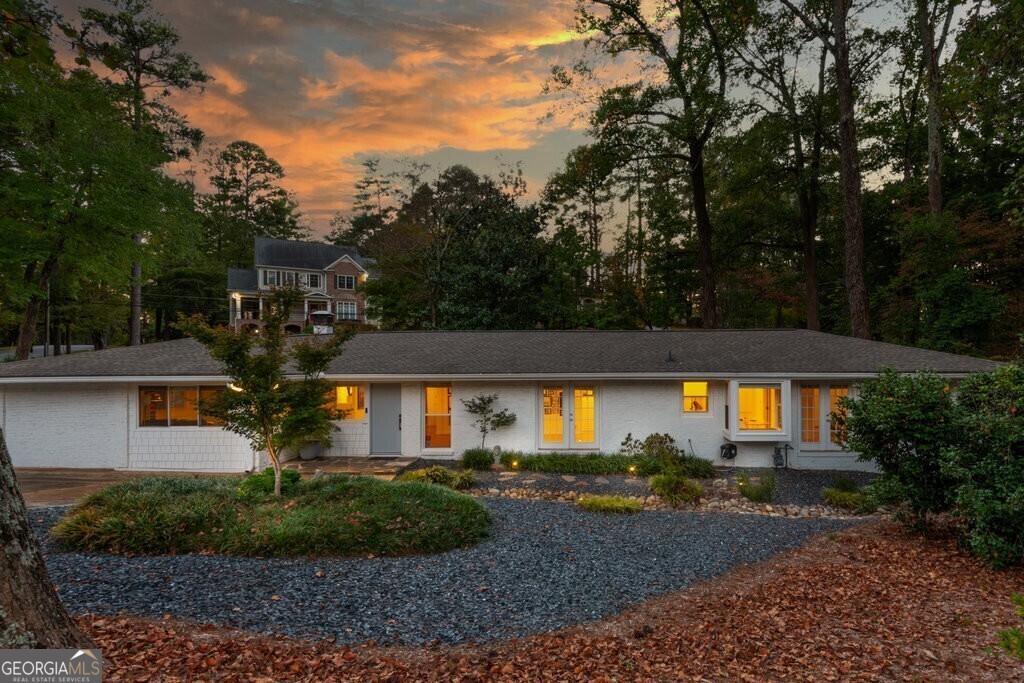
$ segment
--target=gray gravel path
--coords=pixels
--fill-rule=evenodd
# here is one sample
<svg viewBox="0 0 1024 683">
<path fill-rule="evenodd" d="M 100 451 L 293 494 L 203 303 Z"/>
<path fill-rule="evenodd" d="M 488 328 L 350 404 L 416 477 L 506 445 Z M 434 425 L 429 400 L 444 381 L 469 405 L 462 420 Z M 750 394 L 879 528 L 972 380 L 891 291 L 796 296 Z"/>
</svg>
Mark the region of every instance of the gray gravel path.
<svg viewBox="0 0 1024 683">
<path fill-rule="evenodd" d="M 71 613 L 125 613 L 153 617 L 169 614 L 182 619 L 304 637 L 333 637 L 342 643 L 374 639 L 379 642 L 419 644 L 435 641 L 454 643 L 530 635 L 608 616 L 644 599 L 719 575 L 737 565 L 763 560 L 780 551 L 801 545 L 813 534 L 846 528 L 851 522 L 821 519 L 794 519 L 720 513 L 646 512 L 631 516 L 597 516 L 567 504 L 501 499 L 486 500 L 494 515 L 493 537 L 473 548 L 429 556 L 303 560 L 261 559 L 205 555 L 125 557 L 105 554 L 62 552 L 48 539 L 43 542 L 50 573 Z M 32 510 L 37 533 L 43 533 L 60 516 L 60 508 Z"/>
</svg>

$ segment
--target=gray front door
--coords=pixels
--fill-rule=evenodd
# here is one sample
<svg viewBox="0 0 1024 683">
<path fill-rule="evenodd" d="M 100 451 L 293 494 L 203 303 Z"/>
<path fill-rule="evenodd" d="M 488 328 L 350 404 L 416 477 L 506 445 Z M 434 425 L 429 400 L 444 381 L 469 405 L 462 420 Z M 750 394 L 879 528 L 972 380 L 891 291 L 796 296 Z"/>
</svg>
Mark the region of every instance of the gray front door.
<svg viewBox="0 0 1024 683">
<path fill-rule="evenodd" d="M 401 384 L 370 384 L 370 454 L 401 454 Z"/>
</svg>

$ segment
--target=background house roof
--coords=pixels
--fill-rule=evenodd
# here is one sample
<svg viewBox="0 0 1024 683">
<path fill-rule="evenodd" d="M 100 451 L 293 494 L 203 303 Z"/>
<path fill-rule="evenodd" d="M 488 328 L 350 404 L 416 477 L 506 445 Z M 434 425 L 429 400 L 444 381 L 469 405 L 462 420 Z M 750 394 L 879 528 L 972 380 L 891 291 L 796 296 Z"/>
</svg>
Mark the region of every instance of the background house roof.
<svg viewBox="0 0 1024 683">
<path fill-rule="evenodd" d="M 330 375 L 361 377 L 540 376 L 618 376 L 625 375 L 734 376 L 766 374 L 804 376 L 867 375 L 889 366 L 906 373 L 927 368 L 950 376 L 995 369 L 998 362 L 804 330 L 774 329 L 762 330 L 621 331 L 476 331 L 454 332 L 367 332 L 358 334 L 331 365 Z M 0 365 L 0 382 L 10 378 L 210 376 L 220 375 L 219 366 L 196 341 L 187 339 Z"/>
<path fill-rule="evenodd" d="M 258 291 L 258 278 L 256 270 L 246 269 L 228 268 L 227 288 L 231 291 Z"/>
<path fill-rule="evenodd" d="M 257 237 L 255 241 L 255 250 L 254 265 L 259 266 L 274 266 L 284 268 L 315 270 L 323 270 L 344 256 L 348 256 L 358 265 L 365 270 L 365 261 L 354 247 L 333 245 L 324 243 Z"/>
</svg>

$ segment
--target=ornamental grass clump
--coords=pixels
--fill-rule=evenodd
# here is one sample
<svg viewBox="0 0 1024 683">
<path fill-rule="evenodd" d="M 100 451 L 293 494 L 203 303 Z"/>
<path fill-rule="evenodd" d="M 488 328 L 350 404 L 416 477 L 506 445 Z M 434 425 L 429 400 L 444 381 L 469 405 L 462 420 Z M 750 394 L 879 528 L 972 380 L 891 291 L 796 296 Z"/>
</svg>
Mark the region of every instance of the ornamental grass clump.
<svg viewBox="0 0 1024 683">
<path fill-rule="evenodd" d="M 676 471 L 672 473 L 660 474 L 652 476 L 649 482 L 649 489 L 671 505 L 678 505 L 683 503 L 692 504 L 697 503 L 704 495 L 704 488 L 697 482 L 691 480 Z"/>
<path fill-rule="evenodd" d="M 746 472 L 741 472 L 736 476 L 738 491 L 746 498 L 754 502 L 765 503 L 770 503 L 777 492 L 777 478 L 774 471 L 769 470 L 760 476 L 758 481 L 754 482 Z"/>
<path fill-rule="evenodd" d="M 388 482 L 368 477 L 328 475 L 315 480 L 296 482 L 284 497 L 252 487 L 246 495 L 237 495 L 242 482 L 232 477 L 147 477 L 119 483 L 89 496 L 63 516 L 51 532 L 58 541 L 71 550 L 133 554 L 179 554 L 196 552 L 246 556 L 291 557 L 392 555 L 441 552 L 474 544 L 489 534 L 490 515 L 486 507 L 472 497 L 426 483 Z"/>
<path fill-rule="evenodd" d="M 597 495 L 587 494 L 577 498 L 575 502 L 579 507 L 590 512 L 612 514 L 633 514 L 639 512 L 643 509 L 643 502 L 638 500 L 615 495 Z"/>
<path fill-rule="evenodd" d="M 484 448 L 475 448 L 464 451 L 460 459 L 460 465 L 465 469 L 486 471 L 490 469 L 494 463 L 494 455 L 491 450 Z"/>
<path fill-rule="evenodd" d="M 399 475 L 398 480 L 404 482 L 425 482 L 435 484 L 456 490 L 462 490 L 470 488 L 475 482 L 475 476 L 471 470 L 454 470 L 441 466 L 433 466 L 428 468 L 408 471 Z"/>
</svg>

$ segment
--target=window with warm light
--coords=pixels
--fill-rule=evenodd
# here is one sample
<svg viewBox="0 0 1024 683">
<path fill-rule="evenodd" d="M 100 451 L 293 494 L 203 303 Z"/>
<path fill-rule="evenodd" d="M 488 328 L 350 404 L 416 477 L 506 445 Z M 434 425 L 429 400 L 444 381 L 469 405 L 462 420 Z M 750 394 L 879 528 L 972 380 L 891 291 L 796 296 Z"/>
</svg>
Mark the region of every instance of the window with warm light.
<svg viewBox="0 0 1024 683">
<path fill-rule="evenodd" d="M 704 381 L 699 382 L 691 381 L 683 382 L 683 413 L 707 413 L 709 409 L 709 399 L 708 382 Z"/>
<path fill-rule="evenodd" d="M 364 420 L 366 415 L 364 391 L 363 386 L 355 385 L 339 385 L 334 388 L 334 409 L 340 412 L 343 420 Z"/>
<path fill-rule="evenodd" d="M 563 391 L 561 387 L 543 387 L 543 412 L 542 439 L 544 443 L 551 443 L 558 444 L 562 442 L 564 437 L 563 426 L 564 421 L 562 401 Z"/>
<path fill-rule="evenodd" d="M 424 414 L 424 448 L 451 448 L 451 386 L 426 386 L 425 391 Z"/>
<path fill-rule="evenodd" d="M 218 426 L 223 424 L 221 420 L 202 414 L 201 405 L 203 401 L 212 401 L 225 388 L 217 386 L 139 386 L 139 427 L 191 427 Z"/>
<path fill-rule="evenodd" d="M 741 384 L 738 389 L 738 425 L 740 431 L 783 431 L 782 406 L 782 387 L 778 384 Z"/>
<path fill-rule="evenodd" d="M 840 400 L 849 396 L 849 387 L 846 385 L 833 385 L 829 387 L 829 424 L 830 442 L 833 444 L 842 444 L 845 440 L 845 433 L 835 424 L 831 416 L 833 413 L 837 415 L 845 415 L 845 408 L 840 404 Z"/>
<path fill-rule="evenodd" d="M 595 408 L 595 395 L 593 387 L 575 387 L 573 392 L 574 406 L 574 443 L 579 444 L 589 444 L 595 442 L 595 423 L 596 419 Z"/>
<path fill-rule="evenodd" d="M 801 404 L 801 441 L 805 443 L 816 443 L 820 441 L 821 430 L 820 415 L 820 392 L 818 386 L 802 386 L 800 390 Z"/>
</svg>

